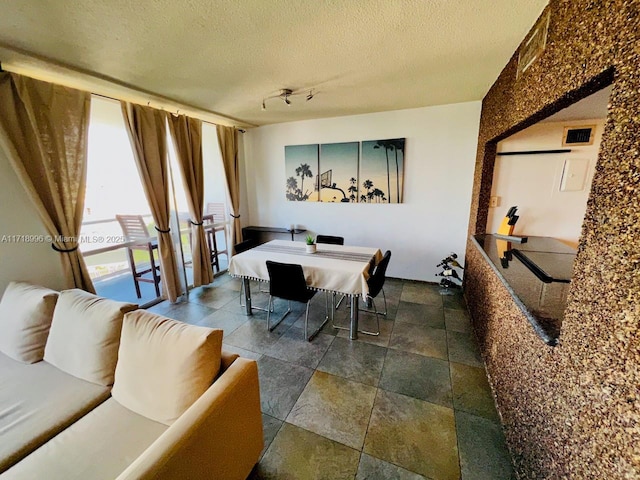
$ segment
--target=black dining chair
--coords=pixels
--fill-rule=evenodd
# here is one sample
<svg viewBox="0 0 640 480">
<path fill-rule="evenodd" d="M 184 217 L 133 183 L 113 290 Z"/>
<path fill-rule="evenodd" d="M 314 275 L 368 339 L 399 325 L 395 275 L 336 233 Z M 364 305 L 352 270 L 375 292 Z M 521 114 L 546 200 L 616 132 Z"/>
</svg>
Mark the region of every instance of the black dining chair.
<svg viewBox="0 0 640 480">
<path fill-rule="evenodd" d="M 328 320 L 328 306 L 327 309 L 327 314 L 324 321 L 316 331 L 309 336 L 308 333 L 308 321 L 310 300 L 315 296 L 316 291 L 308 288 L 306 282 L 302 266 L 298 264 L 281 263 L 267 260 L 266 264 L 269 275 L 270 283 L 270 293 L 267 317 L 267 325 L 269 332 L 278 326 L 291 311 L 291 302 L 294 301 L 306 304 L 306 308 L 304 328 L 304 336 L 310 341 L 315 337 Z M 271 325 L 270 320 L 274 297 L 289 301 L 287 310 L 284 314 L 275 324 Z"/>
<path fill-rule="evenodd" d="M 317 235 L 316 238 L 316 243 L 319 244 L 327 244 L 340 245 L 344 245 L 344 237 L 339 236 L 321 235 Z"/>
<path fill-rule="evenodd" d="M 321 244 L 344 245 L 344 237 L 339 236 L 323 235 L 316 235 L 316 243 Z M 334 292 L 332 295 L 332 320 L 333 318 L 333 311 L 338 308 L 345 297 L 343 294 L 340 299 L 336 305 L 335 300 L 336 295 Z"/>
<path fill-rule="evenodd" d="M 366 303 L 372 306 L 374 310 L 362 309 L 359 310 L 375 314 L 377 326 L 377 332 L 372 332 L 363 330 L 359 330 L 360 333 L 376 336 L 380 335 L 380 329 L 379 316 L 387 316 L 387 305 L 386 298 L 383 287 L 386 279 L 386 271 L 391 257 L 391 253 L 388 249 L 381 260 L 376 267 L 374 258 L 370 263 L 369 268 L 370 275 L 367 281 L 369 291 L 365 299 Z M 375 304 L 375 299 L 380 293 L 382 292 L 385 307 L 384 312 L 379 312 Z M 348 330 L 348 327 L 338 326 L 334 324 L 333 328 Z"/>
</svg>

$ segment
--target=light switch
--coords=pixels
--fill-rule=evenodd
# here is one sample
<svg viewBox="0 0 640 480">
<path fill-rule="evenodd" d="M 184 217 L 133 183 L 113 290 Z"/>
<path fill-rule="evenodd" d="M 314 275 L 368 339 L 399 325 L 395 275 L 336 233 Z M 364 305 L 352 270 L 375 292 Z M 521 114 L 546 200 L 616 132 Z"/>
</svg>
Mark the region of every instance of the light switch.
<svg viewBox="0 0 640 480">
<path fill-rule="evenodd" d="M 565 160 L 560 188 L 560 191 L 566 192 L 569 191 L 583 191 L 586 178 L 589 163 L 589 159 L 575 159 L 573 158 Z"/>
</svg>

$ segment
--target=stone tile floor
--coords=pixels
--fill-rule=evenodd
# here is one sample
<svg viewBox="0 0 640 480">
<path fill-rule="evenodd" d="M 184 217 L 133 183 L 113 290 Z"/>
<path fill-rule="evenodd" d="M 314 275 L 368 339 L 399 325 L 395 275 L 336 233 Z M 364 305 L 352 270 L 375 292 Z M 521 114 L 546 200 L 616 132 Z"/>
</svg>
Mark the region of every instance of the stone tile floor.
<svg viewBox="0 0 640 480">
<path fill-rule="evenodd" d="M 251 317 L 245 316 L 239 302 L 240 282 L 224 274 L 210 286 L 193 289 L 187 301 L 172 305 L 164 302 L 149 309 L 184 322 L 224 329 L 224 349 L 258 360 L 265 443 L 264 453 L 249 479 L 367 479 L 496 480 L 513 478 L 512 467 L 484 368 L 471 327 L 468 313 L 461 295 L 441 296 L 436 285 L 388 278 L 384 288 L 388 307 L 388 318 L 381 321 L 381 336 L 375 337 L 360 334 L 357 341 L 348 341 L 348 331 L 333 329 L 330 321 L 310 344 L 304 338 L 304 305 L 294 305 L 294 311 L 270 334 L 266 327 L 266 313 L 258 312 Z M 325 314 L 324 294 L 315 295 L 310 312 L 310 326 L 319 325 Z M 343 304 L 335 315 L 335 323 L 348 324 L 349 308 Z M 361 312 L 361 328 L 375 329 L 375 316 Z M 269 295 L 259 293 L 255 284 L 252 289 L 254 305 L 266 304 Z M 276 315 L 286 307 L 283 302 L 276 305 Z"/>
</svg>

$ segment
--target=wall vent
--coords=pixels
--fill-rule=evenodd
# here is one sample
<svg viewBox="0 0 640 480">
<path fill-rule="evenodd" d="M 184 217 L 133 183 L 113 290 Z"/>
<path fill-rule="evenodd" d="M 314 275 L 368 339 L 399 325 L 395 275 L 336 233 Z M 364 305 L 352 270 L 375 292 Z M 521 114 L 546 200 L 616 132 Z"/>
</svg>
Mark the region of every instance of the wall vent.
<svg viewBox="0 0 640 480">
<path fill-rule="evenodd" d="M 588 126 L 570 127 L 565 127 L 564 130 L 563 141 L 562 146 L 574 145 L 589 145 L 593 144 L 594 136 L 595 126 L 589 125 Z"/>
</svg>

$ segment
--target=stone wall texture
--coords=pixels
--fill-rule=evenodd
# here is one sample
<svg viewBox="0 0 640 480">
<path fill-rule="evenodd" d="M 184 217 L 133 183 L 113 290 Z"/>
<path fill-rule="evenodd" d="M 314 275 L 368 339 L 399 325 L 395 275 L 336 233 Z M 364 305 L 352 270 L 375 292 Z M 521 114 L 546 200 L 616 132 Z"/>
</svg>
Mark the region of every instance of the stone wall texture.
<svg viewBox="0 0 640 480">
<path fill-rule="evenodd" d="M 590 479 L 640 479 L 640 0 L 551 0 L 546 10 L 551 15 L 546 50 L 520 77 L 516 79 L 517 51 L 483 100 L 469 233 L 483 233 L 485 229 L 497 142 L 607 85 L 613 85 L 603 138 L 583 226 L 558 347 L 548 347 L 535 333 L 489 265 L 469 240 L 466 255 L 465 292 L 518 475 L 520 479 L 563 478 Z"/>
</svg>

